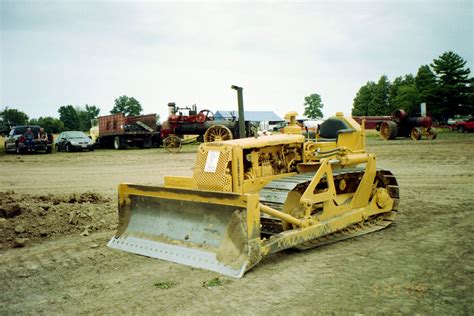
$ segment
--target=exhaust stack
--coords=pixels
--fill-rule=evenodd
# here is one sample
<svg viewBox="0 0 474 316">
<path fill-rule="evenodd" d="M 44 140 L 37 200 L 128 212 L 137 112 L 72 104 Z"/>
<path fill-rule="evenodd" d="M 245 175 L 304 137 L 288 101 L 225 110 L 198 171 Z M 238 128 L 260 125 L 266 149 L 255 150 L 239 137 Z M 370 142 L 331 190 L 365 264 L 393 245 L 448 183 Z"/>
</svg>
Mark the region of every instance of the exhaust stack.
<svg viewBox="0 0 474 316">
<path fill-rule="evenodd" d="M 243 89 L 244 88 L 233 85 L 232 84 L 231 88 L 237 91 L 238 101 L 239 124 L 239 138 L 244 138 L 246 137 L 245 124 L 244 112 L 243 97 Z"/>
</svg>

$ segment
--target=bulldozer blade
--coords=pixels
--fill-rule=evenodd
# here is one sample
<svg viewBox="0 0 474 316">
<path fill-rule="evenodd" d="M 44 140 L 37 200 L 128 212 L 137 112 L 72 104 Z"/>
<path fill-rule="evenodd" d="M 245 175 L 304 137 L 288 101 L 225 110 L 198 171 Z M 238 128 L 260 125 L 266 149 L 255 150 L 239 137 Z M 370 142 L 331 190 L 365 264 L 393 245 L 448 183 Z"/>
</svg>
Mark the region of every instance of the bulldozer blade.
<svg viewBox="0 0 474 316">
<path fill-rule="evenodd" d="M 109 247 L 129 252 L 213 271 L 230 276 L 240 278 L 250 266 L 249 255 L 250 251 L 247 241 L 246 220 L 246 204 L 241 195 L 231 193 L 207 192 L 194 190 L 121 184 L 119 188 L 119 224 L 116 234 L 108 243 Z"/>
</svg>

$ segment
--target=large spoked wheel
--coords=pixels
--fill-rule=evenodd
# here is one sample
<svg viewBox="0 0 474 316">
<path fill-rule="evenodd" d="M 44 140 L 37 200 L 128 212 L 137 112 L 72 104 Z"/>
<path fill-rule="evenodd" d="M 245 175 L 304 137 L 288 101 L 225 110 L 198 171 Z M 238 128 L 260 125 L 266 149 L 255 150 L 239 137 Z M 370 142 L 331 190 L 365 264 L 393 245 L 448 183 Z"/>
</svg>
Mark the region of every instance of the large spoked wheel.
<svg viewBox="0 0 474 316">
<path fill-rule="evenodd" d="M 397 138 L 398 128 L 396 123 L 392 121 L 385 121 L 381 123 L 380 128 L 380 135 L 382 139 L 387 140 L 391 140 Z"/>
<path fill-rule="evenodd" d="M 210 142 L 221 141 L 230 140 L 233 138 L 230 129 L 222 125 L 215 125 L 213 126 L 212 126 L 205 132 L 204 137 L 204 142 Z"/>
<path fill-rule="evenodd" d="M 198 123 L 203 123 L 206 121 L 210 121 L 214 120 L 214 115 L 212 111 L 205 109 L 204 109 L 199 112 L 197 117 L 196 119 Z"/>
<path fill-rule="evenodd" d="M 176 136 L 172 135 L 167 137 L 163 140 L 163 145 L 166 150 L 171 153 L 175 153 L 179 152 L 182 146 L 182 143 L 180 138 Z"/>
<path fill-rule="evenodd" d="M 410 138 L 414 141 L 417 141 L 421 139 L 422 133 L 422 132 L 421 128 L 417 127 L 415 127 L 411 130 L 410 134 Z"/>
<path fill-rule="evenodd" d="M 436 129 L 432 127 L 427 129 L 426 134 L 427 139 L 432 140 L 436 139 L 437 135 Z"/>
</svg>

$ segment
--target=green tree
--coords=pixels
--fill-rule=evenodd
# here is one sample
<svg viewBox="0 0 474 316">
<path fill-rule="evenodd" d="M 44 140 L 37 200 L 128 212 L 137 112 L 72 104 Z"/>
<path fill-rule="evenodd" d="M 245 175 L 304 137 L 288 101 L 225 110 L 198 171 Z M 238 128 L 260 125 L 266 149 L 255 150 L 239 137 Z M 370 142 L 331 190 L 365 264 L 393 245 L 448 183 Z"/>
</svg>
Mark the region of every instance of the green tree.
<svg viewBox="0 0 474 316">
<path fill-rule="evenodd" d="M 111 111 L 109 112 L 112 114 L 122 113 L 127 116 L 129 116 L 140 115 L 143 110 L 143 109 L 139 101 L 132 97 L 130 97 L 123 95 L 114 100 L 115 104 L 115 105 Z"/>
<path fill-rule="evenodd" d="M 31 119 L 29 123 L 31 124 L 29 125 L 38 125 L 44 128 L 47 133 L 50 133 L 57 134 L 63 131 L 64 129 L 64 125 L 62 121 L 56 118 L 50 117 L 41 117 L 37 119 Z"/>
<path fill-rule="evenodd" d="M 469 111 L 469 91 L 471 90 L 470 85 L 470 69 L 465 67 L 467 62 L 460 56 L 453 52 L 449 51 L 444 53 L 436 59 L 433 60 L 431 67 L 436 75 L 438 84 L 437 95 L 439 102 L 435 111 L 441 121 L 445 121 L 450 117 L 461 112 Z"/>
<path fill-rule="evenodd" d="M 401 76 L 394 79 L 393 83 L 391 84 L 389 98 L 390 113 L 394 112 L 395 110 L 402 109 L 408 112 L 418 109 L 418 105 L 422 102 L 420 102 L 420 96 L 417 88 L 415 82 L 416 81 L 412 74 L 409 74 L 402 77 Z"/>
<path fill-rule="evenodd" d="M 92 119 L 97 118 L 100 113 L 100 108 L 98 106 L 94 105 L 90 105 L 86 104 L 85 107 L 86 112 L 88 113 L 91 118 Z"/>
<path fill-rule="evenodd" d="M 396 105 L 396 109 L 402 109 L 408 112 L 419 111 L 419 106 L 421 102 L 420 96 L 415 84 L 405 84 L 400 87 L 395 98 L 394 97 L 394 102 Z"/>
<path fill-rule="evenodd" d="M 28 118 L 27 114 L 23 112 L 16 109 L 11 109 L 7 107 L 5 107 L 2 112 L 1 110 L 0 113 L 0 133 L 5 134 L 9 133 L 11 127 L 21 125 L 26 125 L 28 122 Z"/>
<path fill-rule="evenodd" d="M 100 108 L 94 105 L 90 105 L 86 104 L 85 108 L 79 107 L 75 107 L 75 110 L 77 114 L 79 121 L 79 129 L 82 131 L 89 131 L 91 127 L 91 120 L 97 117 L 100 112 Z"/>
<path fill-rule="evenodd" d="M 304 104 L 305 108 L 304 115 L 310 118 L 314 119 L 323 117 L 322 110 L 322 109 L 324 105 L 322 102 L 320 95 L 316 93 L 314 93 L 304 98 L 305 102 Z"/>
<path fill-rule="evenodd" d="M 386 75 L 382 75 L 377 83 L 375 87 L 375 91 L 374 96 L 369 105 L 369 115 L 387 115 L 391 114 L 391 108 L 389 104 L 389 99 L 391 83 Z"/>
<path fill-rule="evenodd" d="M 467 93 L 465 97 L 466 100 L 462 110 L 460 113 L 463 114 L 469 114 L 473 116 L 474 116 L 474 77 L 470 77 L 468 86 L 467 90 Z"/>
<path fill-rule="evenodd" d="M 439 110 L 439 100 L 438 93 L 439 87 L 437 81 L 436 76 L 428 65 L 421 65 L 418 70 L 415 79 L 415 85 L 419 93 L 420 103 L 426 103 L 427 107 L 427 111 L 436 117 L 439 117 L 441 114 Z"/>
<path fill-rule="evenodd" d="M 396 110 L 402 108 L 400 104 L 399 105 L 399 101 L 398 97 L 400 93 L 400 90 L 405 84 L 404 80 L 402 76 L 399 76 L 394 79 L 391 85 L 390 90 L 389 99 L 390 111 L 391 113 Z"/>
<path fill-rule="evenodd" d="M 369 116 L 369 106 L 375 94 L 376 84 L 372 81 L 368 81 L 365 85 L 361 87 L 357 93 L 355 99 L 354 97 L 353 104 L 352 115 L 357 116 Z"/>
<path fill-rule="evenodd" d="M 417 74 L 415 78 L 415 84 L 420 94 L 421 101 L 429 104 L 435 102 L 438 86 L 436 76 L 428 65 L 423 65 L 419 67 Z"/>
<path fill-rule="evenodd" d="M 60 116 L 60 120 L 63 122 L 65 130 L 76 130 L 80 129 L 80 123 L 78 115 L 75 109 L 72 105 L 69 105 L 65 106 L 61 106 L 58 110 L 58 112 Z"/>
</svg>

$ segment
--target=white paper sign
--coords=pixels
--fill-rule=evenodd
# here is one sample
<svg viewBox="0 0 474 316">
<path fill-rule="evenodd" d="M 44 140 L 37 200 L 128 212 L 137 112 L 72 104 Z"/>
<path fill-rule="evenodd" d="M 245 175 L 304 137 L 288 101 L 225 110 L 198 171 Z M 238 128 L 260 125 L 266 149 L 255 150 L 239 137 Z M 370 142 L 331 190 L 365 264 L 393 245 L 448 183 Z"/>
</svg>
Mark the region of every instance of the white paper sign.
<svg viewBox="0 0 474 316">
<path fill-rule="evenodd" d="M 219 159 L 220 153 L 220 151 L 214 151 L 210 150 L 212 151 L 208 151 L 208 154 L 206 162 L 204 169 L 205 172 L 215 173 Z"/>
</svg>

